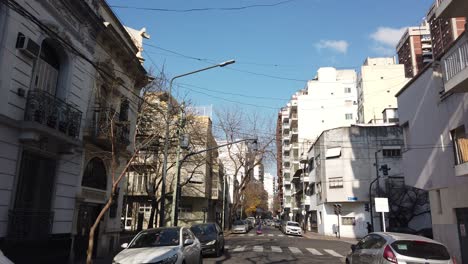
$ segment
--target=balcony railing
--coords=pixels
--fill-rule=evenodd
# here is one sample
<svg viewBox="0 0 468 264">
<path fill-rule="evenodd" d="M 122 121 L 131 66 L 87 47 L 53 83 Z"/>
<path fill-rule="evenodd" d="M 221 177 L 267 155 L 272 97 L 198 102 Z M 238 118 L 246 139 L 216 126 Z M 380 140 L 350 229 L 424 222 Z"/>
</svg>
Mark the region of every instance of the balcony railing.
<svg viewBox="0 0 468 264">
<path fill-rule="evenodd" d="M 8 233 L 8 238 L 14 240 L 35 240 L 46 239 L 51 232 L 52 223 L 53 219 L 53 212 L 47 211 L 40 211 L 25 209 L 14 209 L 9 212 Z"/>
<path fill-rule="evenodd" d="M 116 144 L 127 146 L 131 140 L 129 139 L 130 135 L 129 122 L 120 120 L 118 112 L 111 108 L 105 108 L 99 108 L 95 109 L 93 117 L 92 123 L 89 130 L 91 135 L 98 143 L 111 144 L 110 140 L 113 136 Z M 111 133 L 111 127 L 113 127 L 113 135 Z"/>
<path fill-rule="evenodd" d="M 450 51 L 448 52 L 446 56 L 443 60 L 444 72 L 444 78 L 445 82 L 447 82 L 452 79 L 452 78 L 463 70 L 468 67 L 468 41 L 466 38 L 461 44 L 457 45 L 459 47 L 455 47 Z"/>
<path fill-rule="evenodd" d="M 35 89 L 28 92 L 25 114 L 25 121 L 32 121 L 51 128 L 73 138 L 78 138 L 80 129 L 82 113 L 78 109 L 45 91 L 37 89 Z"/>
</svg>

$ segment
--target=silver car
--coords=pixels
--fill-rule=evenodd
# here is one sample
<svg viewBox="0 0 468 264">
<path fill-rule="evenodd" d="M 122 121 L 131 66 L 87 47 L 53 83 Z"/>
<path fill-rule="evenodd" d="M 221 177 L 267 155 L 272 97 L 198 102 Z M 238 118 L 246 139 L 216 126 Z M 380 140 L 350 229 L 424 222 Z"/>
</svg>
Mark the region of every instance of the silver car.
<svg viewBox="0 0 468 264">
<path fill-rule="evenodd" d="M 444 245 L 431 239 L 419 236 L 399 233 L 380 232 L 376 232 L 368 235 L 362 239 L 355 245 L 351 245 L 351 251 L 346 258 L 346 263 L 349 264 L 361 263 L 366 264 L 390 264 L 394 263 L 403 264 L 453 264 L 456 262 L 451 257 Z"/>
<path fill-rule="evenodd" d="M 124 243 L 122 246 L 124 249 L 114 257 L 112 264 L 132 264 L 149 263 L 198 264 L 203 262 L 200 242 L 190 230 L 189 228 L 183 227 L 170 227 L 166 228 L 162 228 L 150 229 L 142 231 L 129 243 Z"/>
<path fill-rule="evenodd" d="M 235 220 L 233 223 L 232 229 L 232 233 L 247 233 L 249 230 L 248 224 L 242 220 Z"/>
</svg>

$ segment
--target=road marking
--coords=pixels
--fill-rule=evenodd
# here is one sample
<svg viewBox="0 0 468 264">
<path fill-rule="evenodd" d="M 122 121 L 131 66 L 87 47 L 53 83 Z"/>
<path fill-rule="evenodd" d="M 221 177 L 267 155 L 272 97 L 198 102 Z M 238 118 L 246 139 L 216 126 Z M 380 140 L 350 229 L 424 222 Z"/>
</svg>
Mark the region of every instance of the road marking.
<svg viewBox="0 0 468 264">
<path fill-rule="evenodd" d="M 277 235 L 280 237 L 281 237 L 285 236 L 282 234 Z"/>
<path fill-rule="evenodd" d="M 238 236 L 242 236 L 240 237 L 245 236 L 245 234 L 241 234 Z"/>
<path fill-rule="evenodd" d="M 290 251 L 294 254 L 302 254 L 302 252 L 296 247 L 288 247 Z"/>
<path fill-rule="evenodd" d="M 333 250 L 329 249 L 323 249 L 324 251 L 333 256 L 342 258 L 343 256 Z"/>
<path fill-rule="evenodd" d="M 280 247 L 276 246 L 271 246 L 272 253 L 273 252 L 277 252 L 281 253 L 282 251 L 282 249 Z"/>
<path fill-rule="evenodd" d="M 268 236 L 273 237 L 271 236 L 275 236 L 272 234 L 268 234 Z"/>
<path fill-rule="evenodd" d="M 263 246 L 254 246 L 253 249 L 253 251 L 258 252 L 263 252 L 263 248 L 264 250 Z"/>
<path fill-rule="evenodd" d="M 237 252 L 241 252 L 245 250 L 245 246 L 238 246 L 232 251 Z"/>
<path fill-rule="evenodd" d="M 248 234 L 248 236 L 254 236 L 254 234 Z"/>
<path fill-rule="evenodd" d="M 224 249 L 229 249 L 230 247 L 230 245 L 224 245 Z"/>
<path fill-rule="evenodd" d="M 323 255 L 322 253 L 317 250 L 313 248 L 306 248 L 306 250 L 307 250 L 314 255 Z"/>
<path fill-rule="evenodd" d="M 257 235 L 261 237 L 265 235 L 263 234 L 259 234 L 260 235 Z"/>
</svg>

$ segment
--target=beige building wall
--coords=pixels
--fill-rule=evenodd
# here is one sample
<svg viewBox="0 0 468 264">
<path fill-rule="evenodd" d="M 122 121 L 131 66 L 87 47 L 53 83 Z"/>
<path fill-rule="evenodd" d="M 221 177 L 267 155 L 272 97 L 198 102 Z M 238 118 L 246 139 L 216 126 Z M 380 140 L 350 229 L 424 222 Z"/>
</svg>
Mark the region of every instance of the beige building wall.
<svg viewBox="0 0 468 264">
<path fill-rule="evenodd" d="M 382 111 L 386 108 L 397 108 L 397 101 L 395 94 L 407 83 L 409 79 L 405 78 L 405 74 L 404 65 L 396 63 L 395 57 L 387 57 L 385 58 L 367 58 L 361 69 L 358 79 L 357 92 L 358 90 L 358 123 L 383 123 Z"/>
</svg>

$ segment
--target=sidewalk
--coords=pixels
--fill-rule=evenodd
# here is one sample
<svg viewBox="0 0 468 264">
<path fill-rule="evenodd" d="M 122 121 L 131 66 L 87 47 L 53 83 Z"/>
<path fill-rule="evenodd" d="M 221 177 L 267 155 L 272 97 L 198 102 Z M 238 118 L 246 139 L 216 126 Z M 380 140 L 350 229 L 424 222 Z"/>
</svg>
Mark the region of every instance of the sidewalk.
<svg viewBox="0 0 468 264">
<path fill-rule="evenodd" d="M 352 244 L 356 244 L 358 241 L 358 239 L 352 238 L 346 238 L 344 237 L 338 238 L 334 236 L 327 236 L 319 234 L 314 232 L 309 231 L 305 233 L 303 233 L 303 237 L 310 238 L 308 239 L 326 240 L 341 241 Z"/>
</svg>

